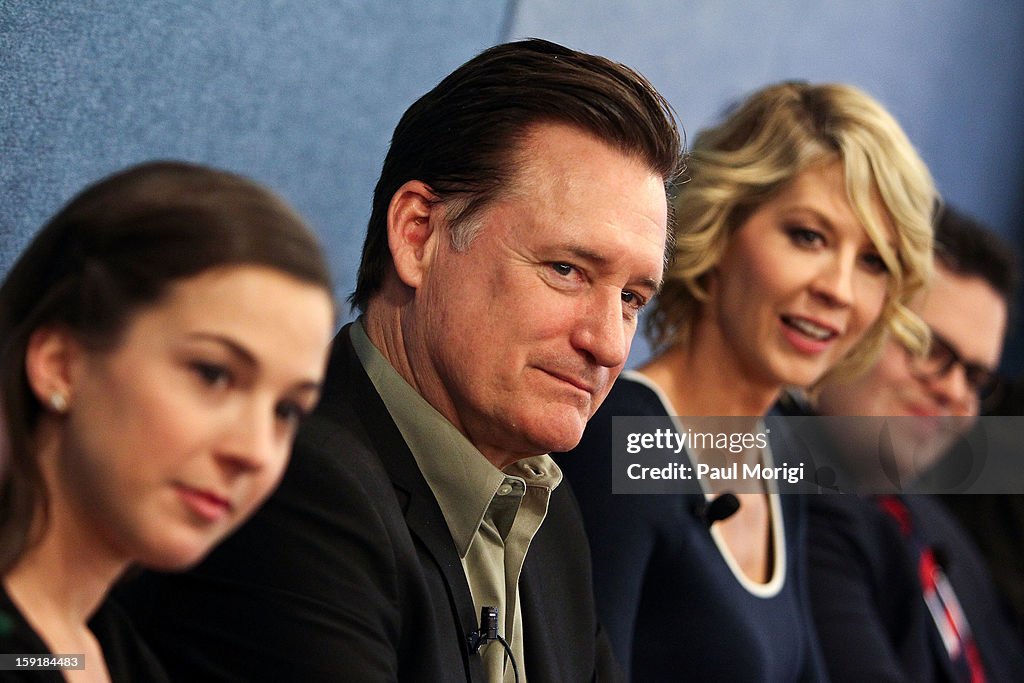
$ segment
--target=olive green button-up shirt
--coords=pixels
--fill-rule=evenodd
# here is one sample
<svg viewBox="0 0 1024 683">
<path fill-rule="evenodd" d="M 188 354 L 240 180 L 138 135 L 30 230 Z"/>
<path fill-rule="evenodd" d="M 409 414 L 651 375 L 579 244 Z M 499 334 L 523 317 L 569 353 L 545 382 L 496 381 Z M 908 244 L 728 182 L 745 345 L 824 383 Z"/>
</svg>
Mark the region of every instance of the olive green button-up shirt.
<svg viewBox="0 0 1024 683">
<path fill-rule="evenodd" d="M 497 607 L 499 611 L 499 633 L 509 642 L 519 669 L 520 681 L 526 681 L 521 608 L 518 599 L 518 581 L 531 541 L 545 519 L 551 492 L 561 483 L 562 473 L 548 454 L 520 460 L 499 471 L 455 427 L 408 384 L 370 341 L 360 323 L 351 326 L 351 338 L 358 357 L 409 447 L 417 464 L 439 505 L 460 556 L 478 615 L 483 606 Z M 483 652 L 485 667 L 492 682 L 513 683 L 513 673 L 500 643 L 490 643 Z"/>
</svg>

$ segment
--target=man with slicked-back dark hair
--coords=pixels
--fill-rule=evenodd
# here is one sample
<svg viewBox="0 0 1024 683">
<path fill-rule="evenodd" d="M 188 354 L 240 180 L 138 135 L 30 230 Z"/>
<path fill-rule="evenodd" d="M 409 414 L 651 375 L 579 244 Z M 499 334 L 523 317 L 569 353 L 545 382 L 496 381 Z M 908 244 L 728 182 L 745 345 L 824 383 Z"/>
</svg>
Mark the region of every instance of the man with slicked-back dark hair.
<svg viewBox="0 0 1024 683">
<path fill-rule="evenodd" d="M 620 64 L 539 39 L 492 47 L 457 69 L 407 110 L 396 128 L 376 189 L 353 304 L 363 315 L 336 336 L 321 403 L 300 431 L 290 467 L 280 489 L 254 518 L 198 567 L 184 576 L 145 577 L 127 593 L 143 630 L 180 680 L 422 681 L 569 682 L 617 680 L 619 673 L 594 613 L 588 547 L 575 499 L 548 452 L 571 450 L 625 363 L 640 311 L 660 287 L 672 232 L 665 193 L 679 171 L 681 142 L 671 108 L 644 78 Z M 493 610 L 493 622 L 481 626 L 481 613 Z"/>
</svg>

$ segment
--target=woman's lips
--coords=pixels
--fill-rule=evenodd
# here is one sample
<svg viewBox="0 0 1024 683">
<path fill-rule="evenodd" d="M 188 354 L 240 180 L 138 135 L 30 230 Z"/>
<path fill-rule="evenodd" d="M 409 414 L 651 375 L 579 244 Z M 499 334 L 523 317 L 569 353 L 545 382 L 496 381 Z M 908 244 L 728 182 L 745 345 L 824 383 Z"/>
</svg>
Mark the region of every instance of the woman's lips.
<svg viewBox="0 0 1024 683">
<path fill-rule="evenodd" d="M 781 315 L 781 321 L 783 334 L 792 345 L 800 352 L 810 354 L 818 354 L 829 348 L 835 340 L 839 338 L 840 332 L 832 326 L 827 324 L 822 321 L 795 315 Z"/>
<path fill-rule="evenodd" d="M 180 497 L 187 507 L 198 517 L 208 522 L 220 521 L 231 513 L 233 507 L 229 499 L 207 490 L 193 487 L 182 484 L 177 484 L 176 489 Z"/>
</svg>

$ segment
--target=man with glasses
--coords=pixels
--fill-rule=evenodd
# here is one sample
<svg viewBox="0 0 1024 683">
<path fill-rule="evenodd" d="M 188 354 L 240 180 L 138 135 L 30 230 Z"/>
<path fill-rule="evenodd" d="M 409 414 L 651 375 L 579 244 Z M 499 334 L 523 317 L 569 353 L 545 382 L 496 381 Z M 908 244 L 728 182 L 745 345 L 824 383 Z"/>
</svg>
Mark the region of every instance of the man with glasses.
<svg viewBox="0 0 1024 683">
<path fill-rule="evenodd" d="M 929 353 L 923 358 L 912 358 L 910 362 L 916 373 L 926 378 L 942 379 L 948 376 L 957 366 L 961 368 L 970 393 L 979 398 L 984 399 L 993 393 L 1000 381 L 997 372 L 981 363 L 970 362 L 963 357 L 953 344 L 933 329 L 931 333 L 932 338 Z M 956 278 L 955 273 L 948 277 Z"/>
<path fill-rule="evenodd" d="M 978 551 L 943 506 L 926 495 L 904 495 L 900 492 L 932 464 L 979 414 L 983 399 L 999 385 L 996 370 L 1001 355 L 1009 302 L 1014 284 L 1014 265 L 1009 249 L 990 232 L 948 207 L 936 226 L 935 275 L 916 313 L 931 330 L 932 344 L 926 357 L 915 357 L 895 342 L 890 342 L 872 368 L 850 381 L 827 381 L 817 394 L 815 408 L 824 415 L 888 417 L 887 448 L 879 448 L 879 435 L 863 428 L 859 437 L 847 425 L 840 449 L 849 460 L 857 449 L 878 474 L 866 496 L 811 495 L 808 537 L 812 608 L 832 681 L 980 681 L 1024 681 L 1024 661 Z"/>
</svg>

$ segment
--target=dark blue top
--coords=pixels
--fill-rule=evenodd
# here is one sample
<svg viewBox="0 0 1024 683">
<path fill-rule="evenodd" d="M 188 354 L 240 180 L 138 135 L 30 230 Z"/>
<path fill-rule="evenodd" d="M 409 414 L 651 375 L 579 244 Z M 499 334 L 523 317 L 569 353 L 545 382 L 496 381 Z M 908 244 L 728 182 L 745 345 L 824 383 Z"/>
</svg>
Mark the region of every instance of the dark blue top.
<svg viewBox="0 0 1024 683">
<path fill-rule="evenodd" d="M 615 653 L 634 681 L 651 682 L 685 680 L 732 681 L 819 681 L 825 679 L 809 612 L 805 574 L 804 529 L 805 517 L 803 496 L 775 495 L 783 520 L 784 556 L 775 558 L 775 575 L 769 584 L 757 587 L 736 577 L 708 529 L 695 511 L 704 501 L 703 494 L 612 495 L 612 416 L 669 415 L 666 406 L 652 388 L 625 376 L 620 378 L 591 422 L 577 448 L 556 458 L 578 496 L 591 545 L 598 613 L 609 633 Z"/>
</svg>

